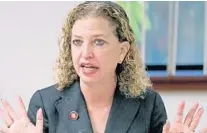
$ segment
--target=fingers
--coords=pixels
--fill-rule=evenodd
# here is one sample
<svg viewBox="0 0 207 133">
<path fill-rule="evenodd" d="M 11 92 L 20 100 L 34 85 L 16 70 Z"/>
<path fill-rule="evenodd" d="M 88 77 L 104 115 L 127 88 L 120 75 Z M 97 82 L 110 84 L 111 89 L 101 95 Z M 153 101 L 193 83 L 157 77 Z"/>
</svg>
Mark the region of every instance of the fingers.
<svg viewBox="0 0 207 133">
<path fill-rule="evenodd" d="M 183 112 L 185 107 L 185 103 L 186 102 L 182 101 L 179 106 L 177 112 L 175 123 L 182 123 L 183 117 Z"/>
<path fill-rule="evenodd" d="M 196 114 L 193 120 L 189 126 L 190 130 L 195 130 L 196 126 L 197 127 L 202 115 L 204 111 L 203 107 L 201 107 Z"/>
<path fill-rule="evenodd" d="M 183 126 L 182 128 L 183 114 L 185 106 L 185 102 L 183 100 L 179 105 L 176 116 L 175 121 L 173 126 L 174 127 L 170 129 L 170 132 L 174 133 L 178 133 L 177 132 L 182 130 Z"/>
<path fill-rule="evenodd" d="M 169 133 L 170 129 L 170 123 L 167 119 L 166 123 L 163 128 L 163 133 Z"/>
<path fill-rule="evenodd" d="M 5 123 L 7 125 L 11 125 L 13 122 L 12 118 L 7 114 L 4 110 L 0 109 L 0 116 Z"/>
<path fill-rule="evenodd" d="M 15 114 L 13 109 L 7 101 L 8 100 L 2 99 L 1 101 L 4 108 L 6 110 L 13 120 L 16 120 L 17 118 L 16 114 Z"/>
<path fill-rule="evenodd" d="M 19 95 L 18 100 L 20 108 L 20 115 L 24 117 L 27 117 L 27 114 L 25 106 L 21 97 Z"/>
<path fill-rule="evenodd" d="M 197 110 L 199 106 L 199 105 L 197 102 L 190 110 L 187 115 L 185 119 L 184 124 L 186 124 L 188 126 L 191 122 L 192 121 L 196 111 L 197 111 Z"/>
<path fill-rule="evenodd" d="M 15 114 L 13 109 L 7 101 L 8 100 L 2 99 L 1 101 L 4 108 L 6 110 L 13 120 L 16 120 L 17 119 L 17 115 Z"/>
<path fill-rule="evenodd" d="M 43 113 L 41 108 L 39 109 L 38 109 L 36 117 L 36 127 L 39 132 L 42 132 L 43 130 Z"/>
<path fill-rule="evenodd" d="M 15 121 L 19 119 L 23 119 L 27 121 L 30 121 L 28 117 L 27 118 L 27 113 L 23 102 L 21 97 L 18 97 L 19 109 L 19 113 L 16 114 L 13 109 L 7 101 L 8 100 L 2 99 L 1 101 L 3 106 L 5 110 L 0 109 L 0 115 L 3 120 L 7 126 L 8 126 L 12 125 Z"/>
<path fill-rule="evenodd" d="M 199 104 L 197 103 L 191 108 L 186 117 L 184 123 L 182 122 L 184 114 L 185 102 L 183 102 L 185 101 L 181 102 L 178 108 L 176 116 L 175 122 L 173 126 L 174 127 L 170 127 L 170 123 L 171 122 L 167 121 L 163 128 L 163 133 L 177 133 L 183 131 L 181 132 L 186 132 L 191 133 L 189 132 L 194 132 L 195 128 L 197 127 L 203 113 L 204 113 L 204 109 L 202 107 L 200 108 L 199 109 L 197 113 L 196 112 L 199 106 Z M 207 133 L 207 128 L 204 129 L 199 132 L 200 133 Z"/>
</svg>

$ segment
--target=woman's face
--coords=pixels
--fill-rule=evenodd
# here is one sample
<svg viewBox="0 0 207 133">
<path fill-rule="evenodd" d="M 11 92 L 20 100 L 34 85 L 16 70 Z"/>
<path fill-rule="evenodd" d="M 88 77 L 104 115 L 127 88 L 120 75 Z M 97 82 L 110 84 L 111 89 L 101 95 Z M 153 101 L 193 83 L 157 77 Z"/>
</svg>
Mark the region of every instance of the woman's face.
<svg viewBox="0 0 207 133">
<path fill-rule="evenodd" d="M 115 71 L 117 64 L 123 60 L 129 48 L 130 47 L 128 42 L 122 42 L 124 43 L 119 42 L 117 37 L 115 36 L 113 32 L 114 28 L 107 19 L 105 19 L 101 17 L 87 17 L 89 18 L 84 18 L 76 21 L 73 26 L 72 31 L 71 41 L 72 59 L 74 67 L 81 80 L 85 82 L 92 82 L 103 81 L 107 79 L 110 80 L 116 76 Z"/>
</svg>

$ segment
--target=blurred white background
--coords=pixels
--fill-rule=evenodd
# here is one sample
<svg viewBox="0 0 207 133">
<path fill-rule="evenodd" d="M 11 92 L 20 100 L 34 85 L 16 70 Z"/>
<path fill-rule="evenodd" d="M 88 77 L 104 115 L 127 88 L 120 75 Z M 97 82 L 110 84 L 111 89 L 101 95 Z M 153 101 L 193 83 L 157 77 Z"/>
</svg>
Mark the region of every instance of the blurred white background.
<svg viewBox="0 0 207 133">
<path fill-rule="evenodd" d="M 25 103 L 26 107 L 28 107 L 29 100 L 34 92 L 38 89 L 46 87 L 54 83 L 53 74 L 53 68 L 58 52 L 58 37 L 60 34 L 62 25 L 63 25 L 68 12 L 74 6 L 80 2 L 0 2 L 0 73 L 0 97 L 8 99 L 11 102 L 12 106 L 17 107 L 16 102 L 17 95 L 21 95 Z M 186 100 L 187 104 L 187 110 L 197 101 L 199 101 L 206 111 L 201 121 L 200 127 L 207 127 L 207 90 L 205 91 L 164 91 L 160 92 L 161 96 L 162 96 L 166 106 L 168 114 L 169 120 L 173 122 L 176 112 L 177 106 L 181 100 Z"/>
</svg>

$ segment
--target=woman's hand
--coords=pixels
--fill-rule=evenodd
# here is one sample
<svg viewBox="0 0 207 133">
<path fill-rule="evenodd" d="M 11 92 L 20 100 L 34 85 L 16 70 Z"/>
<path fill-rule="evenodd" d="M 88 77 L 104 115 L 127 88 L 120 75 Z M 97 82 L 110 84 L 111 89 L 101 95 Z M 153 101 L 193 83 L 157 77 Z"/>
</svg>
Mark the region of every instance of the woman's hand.
<svg viewBox="0 0 207 133">
<path fill-rule="evenodd" d="M 163 128 L 163 133 L 196 133 L 207 133 L 207 128 L 201 130 L 197 132 L 195 130 L 198 125 L 199 122 L 202 115 L 204 111 L 205 110 L 201 107 L 198 109 L 199 104 L 198 103 L 193 106 L 189 111 L 186 116 L 184 122 L 183 119 L 183 113 L 185 105 L 185 102 L 183 102 L 179 105 L 175 121 L 172 127 L 169 121 L 167 121 Z M 197 108 L 198 110 L 197 112 Z"/>
<path fill-rule="evenodd" d="M 20 109 L 18 113 L 14 112 L 13 108 L 10 105 L 5 99 L 1 100 L 1 102 L 4 108 L 4 110 L 2 109 L 0 109 L 0 116 L 3 121 L 4 121 L 7 126 L 8 127 L 1 127 L 0 130 L 1 133 L 43 133 L 43 118 L 42 109 L 38 109 L 36 117 L 37 117 L 36 125 L 33 125 L 30 121 L 27 115 L 27 111 L 26 110 L 23 102 L 20 96 L 18 99 L 18 104 L 19 102 Z"/>
</svg>

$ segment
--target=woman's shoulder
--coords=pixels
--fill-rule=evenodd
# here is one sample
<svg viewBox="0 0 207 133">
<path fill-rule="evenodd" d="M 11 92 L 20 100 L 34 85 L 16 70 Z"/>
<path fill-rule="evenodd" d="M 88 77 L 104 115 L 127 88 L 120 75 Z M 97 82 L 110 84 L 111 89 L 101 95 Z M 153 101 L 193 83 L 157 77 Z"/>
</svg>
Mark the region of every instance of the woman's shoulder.
<svg viewBox="0 0 207 133">
<path fill-rule="evenodd" d="M 163 106 L 164 108 L 164 103 L 162 98 L 158 91 L 155 90 L 151 88 L 147 88 L 145 91 L 144 96 L 141 100 L 141 103 L 148 106 L 149 108 L 151 107 L 153 108 L 157 106 Z"/>
<path fill-rule="evenodd" d="M 35 93 L 41 93 L 39 94 L 45 97 L 50 96 L 57 95 L 61 92 L 59 90 L 58 92 L 57 85 L 55 84 L 48 86 L 37 90 Z"/>
<path fill-rule="evenodd" d="M 146 97 L 148 97 L 148 98 L 160 96 L 159 92 L 158 91 L 153 89 L 154 88 L 148 88 L 144 91 L 146 92 Z"/>
<path fill-rule="evenodd" d="M 36 90 L 33 94 L 30 100 L 30 105 L 34 105 L 41 106 L 43 107 L 53 105 L 57 98 L 58 99 L 60 96 L 61 91 L 60 93 L 57 89 L 57 88 L 56 84 L 52 84 L 54 85 L 51 85 L 47 87 Z"/>
<path fill-rule="evenodd" d="M 67 96 L 70 96 L 79 89 L 76 88 L 78 87 L 78 83 L 73 83 L 71 86 L 67 87 L 66 87 L 62 90 L 57 89 L 57 84 L 54 84 L 47 87 L 36 90 L 32 96 L 30 100 L 30 102 L 36 104 L 34 103 L 41 102 L 43 105 L 48 106 L 52 106 L 57 102 L 63 98 Z"/>
<path fill-rule="evenodd" d="M 162 99 L 161 96 L 158 91 L 157 91 L 152 88 L 146 88 L 142 94 L 139 98 L 143 99 L 144 100 L 151 100 L 149 101 L 154 100 L 158 98 L 158 99 Z"/>
</svg>

